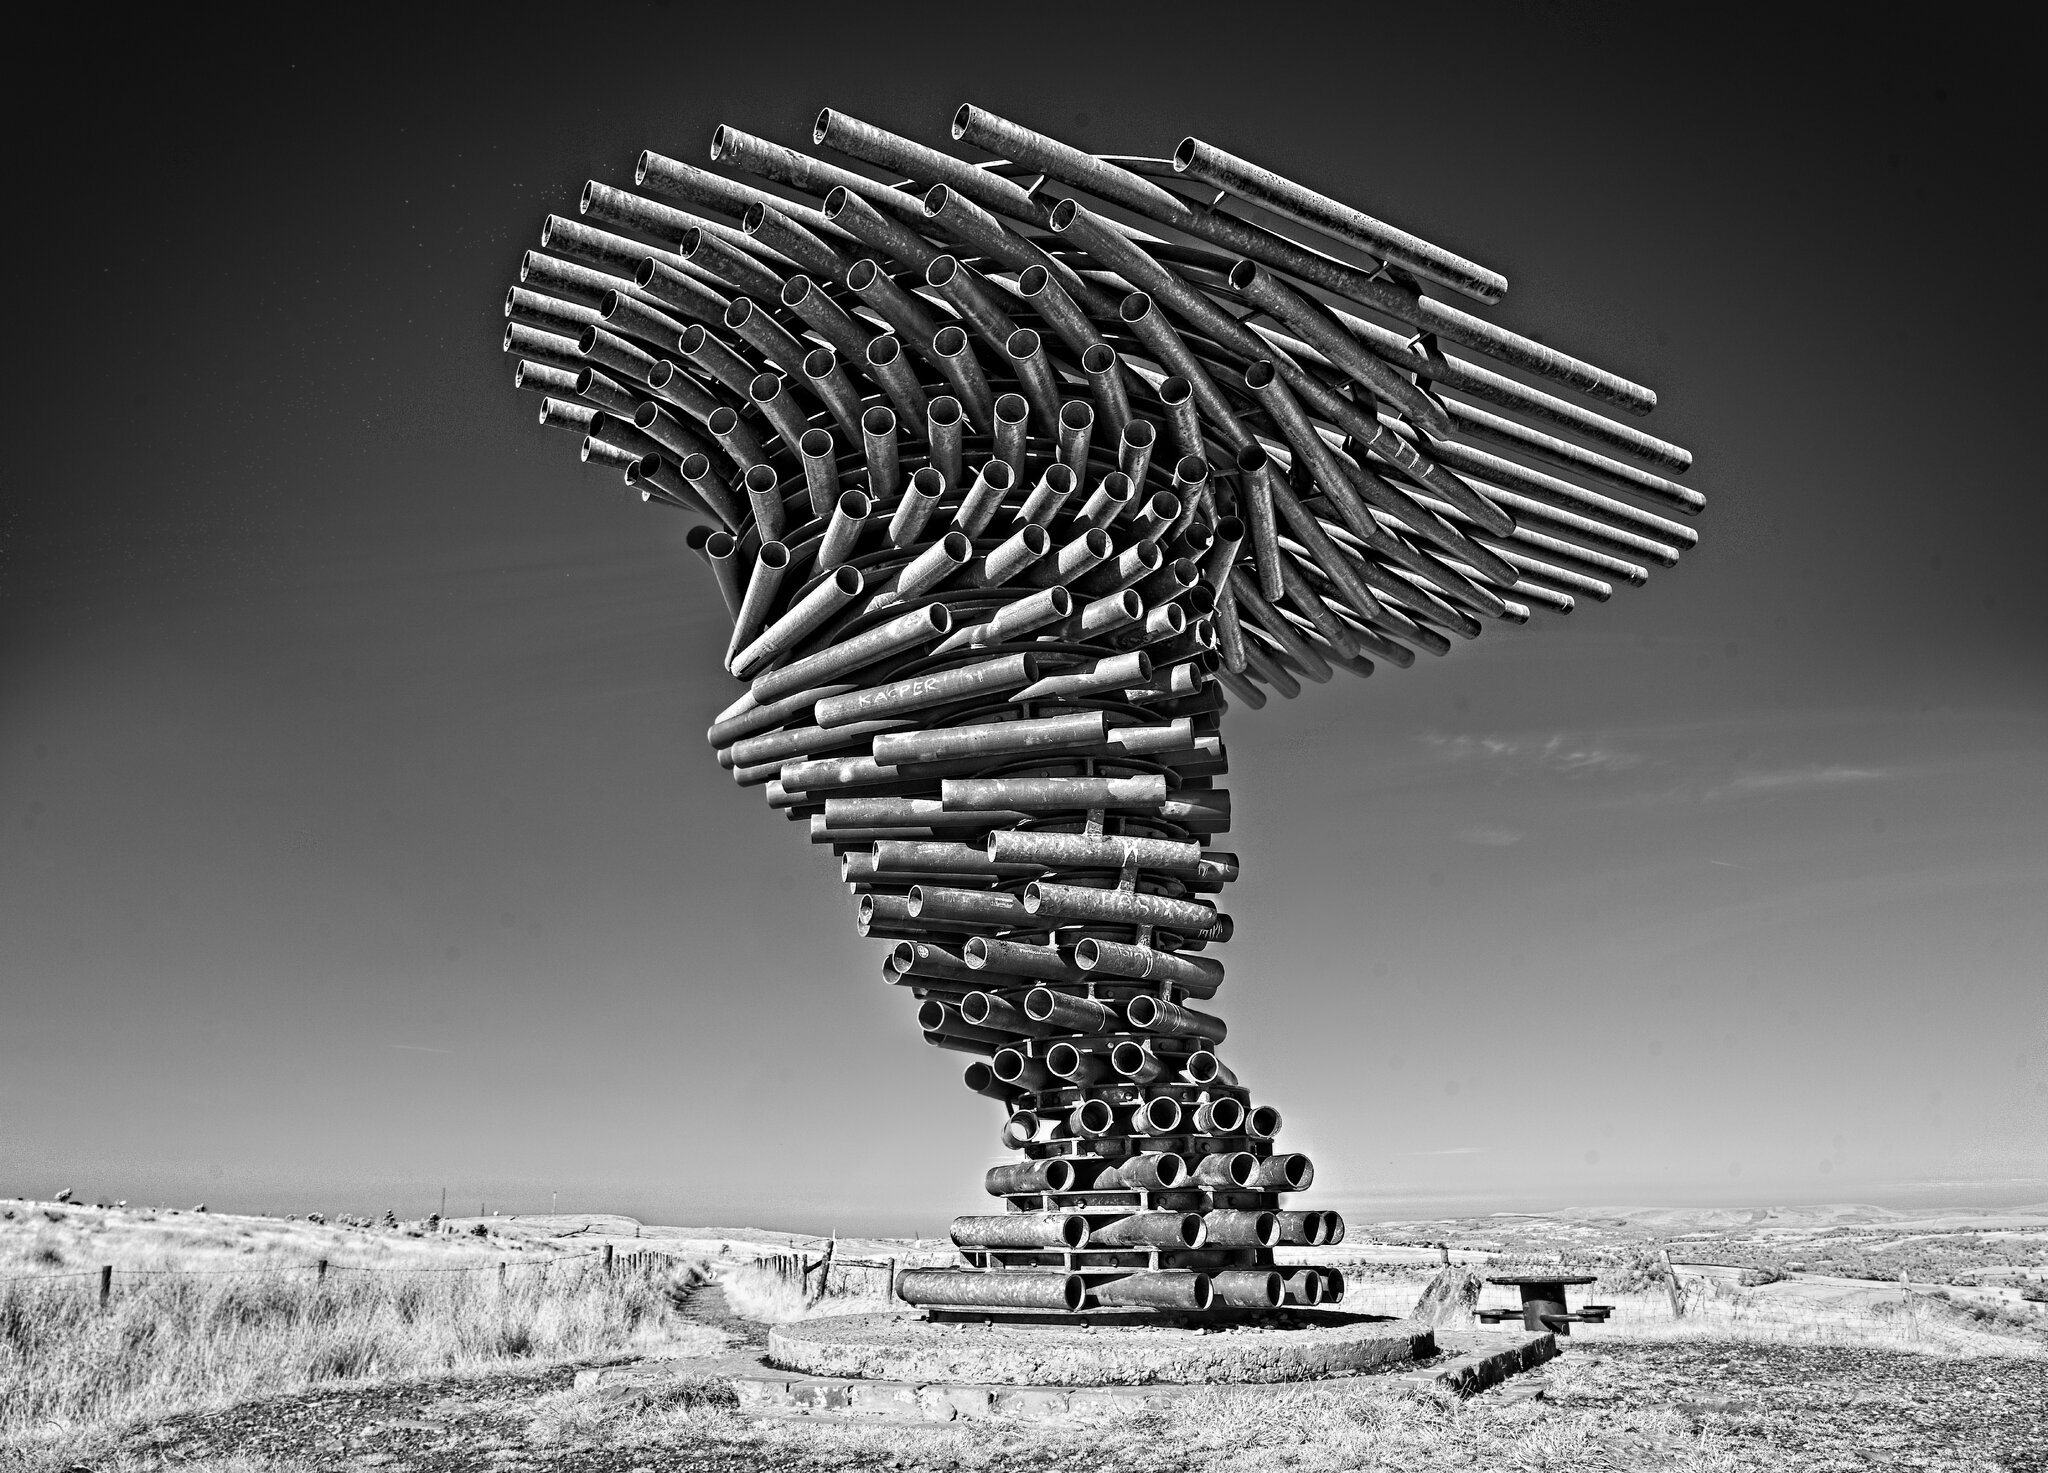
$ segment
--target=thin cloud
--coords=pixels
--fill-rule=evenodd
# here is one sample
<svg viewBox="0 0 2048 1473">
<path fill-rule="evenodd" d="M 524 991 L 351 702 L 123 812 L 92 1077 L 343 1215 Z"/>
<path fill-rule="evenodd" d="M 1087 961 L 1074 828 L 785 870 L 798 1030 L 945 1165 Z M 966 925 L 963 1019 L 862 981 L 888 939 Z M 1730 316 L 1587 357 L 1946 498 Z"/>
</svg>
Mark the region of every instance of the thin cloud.
<svg viewBox="0 0 2048 1473">
<path fill-rule="evenodd" d="M 389 1046 L 395 1050 L 417 1052 L 440 1055 L 452 1054 L 455 1050 L 449 1049 L 407 1044 L 393 1044 Z"/>
<path fill-rule="evenodd" d="M 1461 842 L 1488 847 L 1509 847 L 1519 842 L 1525 836 L 1522 832 L 1504 827 L 1480 825 L 1459 830 L 1454 837 Z"/>
<path fill-rule="evenodd" d="M 1520 740 L 1500 737 L 1427 732 L 1420 739 L 1446 761 L 1483 763 L 1512 771 L 1551 772 L 1571 775 L 1622 772 L 1642 766 L 1647 759 L 1641 754 L 1609 746 L 1597 741 L 1559 732 L 1540 739 Z"/>
<path fill-rule="evenodd" d="M 1766 795 L 1889 780 L 1896 775 L 1889 770 L 1830 765 L 1741 774 L 1722 784 L 1707 790 L 1702 796 L 1709 799 L 1719 799 Z"/>
</svg>

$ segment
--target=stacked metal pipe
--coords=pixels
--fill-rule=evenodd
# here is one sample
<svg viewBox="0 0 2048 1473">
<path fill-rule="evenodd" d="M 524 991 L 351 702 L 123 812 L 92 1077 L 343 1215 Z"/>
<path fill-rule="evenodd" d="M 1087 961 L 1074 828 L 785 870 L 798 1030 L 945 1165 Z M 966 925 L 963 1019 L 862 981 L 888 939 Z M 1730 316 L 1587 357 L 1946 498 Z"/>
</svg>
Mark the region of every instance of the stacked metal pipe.
<svg viewBox="0 0 2048 1473">
<path fill-rule="evenodd" d="M 987 160 L 970 162 L 827 108 L 811 139 L 831 161 L 722 126 L 706 169 L 649 151 L 627 188 L 589 181 L 573 215 L 549 216 L 505 303 L 517 385 L 544 395 L 539 414 L 651 505 L 683 510 L 733 621 L 723 663 L 746 686 L 706 733 L 721 764 L 839 857 L 863 935 L 888 942 L 884 980 L 909 992 L 927 1043 L 971 1055 L 966 1086 L 1000 1103 L 1011 1161 L 986 1175 L 1007 1210 L 955 1220 L 963 1267 L 903 1274 L 901 1296 L 931 1307 L 1066 1313 L 1103 1308 L 1230 1314 L 1341 1297 L 1335 1269 L 1278 1266 L 1274 1248 L 1341 1240 L 1341 1217 L 1284 1207 L 1314 1168 L 1276 1144 L 1280 1118 L 1223 1064 L 1217 947 L 1234 927 L 1215 899 L 1240 866 L 1213 842 L 1231 826 L 1221 715 L 1345 670 L 1360 676 L 1634 583 L 1694 545 L 1688 453 L 1584 402 L 1646 414 L 1653 392 L 1433 296 L 1440 289 L 1485 306 L 1506 292 L 1500 275 L 1192 137 L 1168 159 L 1094 156 L 970 105 L 951 134 Z"/>
</svg>

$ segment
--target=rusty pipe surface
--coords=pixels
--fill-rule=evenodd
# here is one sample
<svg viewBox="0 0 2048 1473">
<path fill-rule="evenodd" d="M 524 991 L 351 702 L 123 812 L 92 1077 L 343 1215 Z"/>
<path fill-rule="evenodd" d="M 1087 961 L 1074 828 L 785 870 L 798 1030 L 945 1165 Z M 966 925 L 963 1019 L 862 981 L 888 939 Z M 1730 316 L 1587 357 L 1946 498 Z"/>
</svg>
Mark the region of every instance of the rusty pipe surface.
<svg viewBox="0 0 2048 1473">
<path fill-rule="evenodd" d="M 1091 601 L 1081 607 L 1063 631 L 1068 637 L 1084 643 L 1096 642 L 1106 635 L 1136 622 L 1144 613 L 1144 601 L 1133 591 L 1127 589 Z"/>
<path fill-rule="evenodd" d="M 1118 467 L 1140 490 L 1144 487 L 1157 437 L 1156 429 L 1150 421 L 1132 418 L 1126 422 L 1119 434 Z"/>
<path fill-rule="evenodd" d="M 1001 1165 L 989 1169 L 985 1175 L 985 1189 L 989 1195 L 1002 1196 L 1050 1192 L 1063 1193 L 1073 1189 L 1076 1176 L 1074 1164 L 1066 1158 L 1053 1157 L 1044 1159 Z"/>
<path fill-rule="evenodd" d="M 767 265 L 761 255 L 741 248 L 700 227 L 691 227 L 681 238 L 676 251 L 685 261 L 700 268 L 735 294 L 754 296 L 772 300 L 779 292 L 785 276 Z M 642 279 L 639 284 L 645 287 L 650 284 Z"/>
<path fill-rule="evenodd" d="M 966 332 L 955 324 L 938 329 L 930 340 L 933 359 L 941 374 L 953 388 L 958 401 L 978 429 L 986 428 L 992 431 L 994 422 L 994 396 Z"/>
<path fill-rule="evenodd" d="M 993 1272 L 959 1269 L 910 1269 L 899 1272 L 896 1279 L 896 1297 L 915 1306 L 1022 1309 L 1045 1312 L 1076 1313 L 1087 1300 L 1086 1284 L 1080 1275 L 1055 1271 L 1011 1270 Z"/>
<path fill-rule="evenodd" d="M 1014 476 L 1006 462 L 990 461 L 979 470 L 954 514 L 953 527 L 970 538 L 980 536 L 999 510 L 1002 501 L 1014 485 Z"/>
<path fill-rule="evenodd" d="M 867 177 L 727 125 L 721 125 L 713 132 L 709 155 L 712 161 L 779 183 L 810 196 L 829 199 L 835 191 L 845 190 L 900 219 L 915 219 L 918 206 L 916 196 L 894 189 Z"/>
<path fill-rule="evenodd" d="M 808 429 L 800 437 L 797 448 L 804 472 L 807 496 L 814 516 L 833 517 L 837 506 L 843 504 L 844 498 L 839 488 L 836 445 L 830 432 L 822 429 Z M 820 546 L 817 556 L 820 569 L 827 569 L 843 562 L 850 542 L 834 547 L 831 542 L 831 531 L 829 526 L 826 539 Z M 860 505 L 856 519 L 865 519 L 866 507 Z"/>
<path fill-rule="evenodd" d="M 1191 1270 L 1146 1270 L 1132 1273 L 1122 1278 L 1098 1283 L 1091 1292 L 1092 1301 L 1102 1307 L 1138 1307 L 1196 1312 L 1207 1311 L 1214 1302 L 1213 1280 L 1207 1273 Z"/>
<path fill-rule="evenodd" d="M 1130 478 L 1118 470 L 1105 475 L 1075 514 L 1076 524 L 1088 527 L 1107 527 L 1126 514 L 1133 500 L 1135 488 Z"/>
<path fill-rule="evenodd" d="M 1057 947 L 997 938 L 977 937 L 969 940 L 963 948 L 963 956 L 970 968 L 1079 986 L 1086 980 Z M 1034 989 L 1020 1006 L 1023 1015 L 1035 1032 L 1058 1031 L 1065 1026 L 1063 1017 L 1040 1017 L 1031 1012 L 1028 1002 L 1040 989 Z"/>
<path fill-rule="evenodd" d="M 1104 742 L 1107 733 L 1105 713 L 1098 710 L 1031 719 L 997 720 L 918 731 L 897 732 L 875 740 L 874 755 L 878 762 L 893 764 L 939 762 L 966 756 L 1009 756 L 1042 747 L 1062 748 Z"/>
<path fill-rule="evenodd" d="M 647 387 L 666 404 L 678 408 L 702 424 L 726 402 L 671 360 L 665 358 L 656 361 L 645 380 Z"/>
<path fill-rule="evenodd" d="M 1222 1043 L 1227 1038 L 1227 1025 L 1222 1019 L 1141 993 L 1126 1004 L 1126 1018 L 1132 1028 L 1137 1031 L 1200 1039 L 1212 1045 Z"/>
<path fill-rule="evenodd" d="M 1011 699 L 1019 703 L 1035 700 L 1065 699 L 1107 691 L 1145 686 L 1153 678 L 1150 658 L 1142 650 L 1102 658 L 1083 669 L 1059 675 L 1046 677 L 1017 692 Z M 1055 835 L 1050 837 L 1065 839 L 1076 836 Z"/>
<path fill-rule="evenodd" d="M 1005 341 L 1004 349 L 1010 370 L 1019 378 L 1023 393 L 1042 433 L 1050 437 L 1058 436 L 1061 396 L 1049 359 L 1043 352 L 1040 335 L 1031 328 L 1020 328 Z"/>
<path fill-rule="evenodd" d="M 1038 483 L 1015 513 L 1017 522 L 1046 526 L 1050 524 L 1079 485 L 1079 479 L 1073 468 L 1056 460 L 1044 469 Z"/>
<path fill-rule="evenodd" d="M 991 1055 L 996 1049 L 1014 1042 L 1014 1035 L 1003 1030 L 975 1026 L 965 1020 L 956 1004 L 936 998 L 928 998 L 921 1003 L 917 1016 L 918 1025 L 927 1035 L 935 1033 L 962 1040 L 986 1044 Z M 862 897 L 863 906 L 872 901 L 877 910 L 901 898 L 872 894 Z M 907 914 L 892 914 L 890 918 L 898 921 L 913 918 Z"/>
<path fill-rule="evenodd" d="M 695 454 L 710 454 L 715 447 L 670 413 L 664 405 L 650 401 L 642 404 L 632 417 L 633 425 L 657 442 L 670 460 L 679 462 Z"/>
<path fill-rule="evenodd" d="M 1066 1120 L 1066 1126 L 1070 1134 L 1079 1139 L 1098 1140 L 1114 1133 L 1120 1128 L 1117 1113 L 1107 1101 L 1099 1098 L 1084 1099 L 1070 1111 Z"/>
<path fill-rule="evenodd" d="M 1449 429 L 1448 413 L 1387 362 L 1370 351 L 1307 296 L 1295 290 L 1272 271 L 1251 260 L 1241 260 L 1232 267 L 1227 279 L 1231 289 L 1305 340 L 1371 394 L 1395 406 L 1409 421 L 1438 435 Z"/>
<path fill-rule="evenodd" d="M 575 371 L 588 365 L 578 350 L 576 338 L 546 331 L 518 322 L 508 322 L 503 338 L 503 351 L 517 353 L 546 364 Z"/>
<path fill-rule="evenodd" d="M 1182 140 L 1171 157 L 1175 171 L 1373 254 L 1481 302 L 1497 303 L 1509 289 L 1504 276 L 1191 136 Z"/>
<path fill-rule="evenodd" d="M 722 325 L 787 374 L 799 373 L 808 349 L 750 297 L 739 296 L 729 303 L 722 317 Z"/>
<path fill-rule="evenodd" d="M 944 604 L 927 604 L 813 654 L 754 678 L 754 700 L 766 703 L 849 674 L 931 639 L 941 639 L 952 627 L 952 614 Z"/>
<path fill-rule="evenodd" d="M 888 406 L 876 405 L 865 410 L 861 419 L 862 450 L 869 481 L 869 496 L 878 503 L 895 498 L 902 489 L 897 416 Z"/>
<path fill-rule="evenodd" d="M 923 198 L 927 226 L 1018 273 L 1034 265 L 1044 266 L 1064 290 L 1092 314 L 1107 320 L 1114 312 L 1114 302 L 1103 289 L 1077 275 L 1071 267 L 1053 258 L 1041 247 L 1010 230 L 986 210 L 948 183 L 933 184 Z"/>
<path fill-rule="evenodd" d="M 1067 617 L 1072 608 L 1072 595 L 1062 586 L 1056 586 L 1018 599 L 1000 608 L 985 622 L 956 632 L 938 651 L 944 654 L 957 647 L 1001 643 Z"/>
<path fill-rule="evenodd" d="M 1133 1246 L 1178 1249 L 1195 1249 L 1203 1247 L 1207 1240 L 1207 1226 L 1201 1214 L 1189 1212 L 1157 1211 L 1140 1211 L 1095 1227 L 1090 1236 L 1090 1242 L 1099 1247 Z"/>
<path fill-rule="evenodd" d="M 1256 1180 L 1260 1167 L 1258 1160 L 1248 1152 L 1237 1151 L 1218 1153 L 1204 1156 L 1196 1163 L 1190 1178 L 1194 1182 L 1213 1187 L 1231 1190 L 1244 1189 Z"/>
<path fill-rule="evenodd" d="M 1119 1031 L 1122 1021 L 1112 1006 L 1091 998 L 1076 997 L 1042 986 L 1034 988 L 1024 997 L 1023 1011 L 1031 1021 L 1080 1034 L 1099 1035 Z"/>
<path fill-rule="evenodd" d="M 752 426 L 729 406 L 721 406 L 704 424 L 727 457 L 743 471 L 757 465 L 766 466 L 770 464 L 767 451 Z"/>
<path fill-rule="evenodd" d="M 1184 1157 L 1172 1152 L 1148 1153 L 1129 1157 L 1097 1175 L 1090 1190 L 1170 1190 L 1183 1185 L 1189 1179 Z"/>
<path fill-rule="evenodd" d="M 728 531 L 736 535 L 743 528 L 746 512 L 722 476 L 717 473 L 710 455 L 701 452 L 684 457 L 678 466 L 682 475 L 699 497 L 725 525 Z"/>
<path fill-rule="evenodd" d="M 957 1247 L 1012 1249 L 1061 1248 L 1078 1251 L 1090 1238 L 1089 1220 L 1078 1213 L 1063 1211 L 1029 1211 L 984 1215 L 964 1215 L 954 1218 L 950 1226 L 950 1239 Z"/>
<path fill-rule="evenodd" d="M 803 358 L 801 366 L 804 379 L 818 399 L 822 402 L 849 443 L 857 443 L 860 437 L 858 425 L 862 409 L 859 392 L 839 363 L 837 351 L 828 344 L 811 350 Z"/>
<path fill-rule="evenodd" d="M 858 569 L 842 566 L 820 581 L 806 595 L 768 626 L 732 660 L 731 671 L 738 679 L 751 679 L 774 657 L 787 651 L 824 624 L 861 593 L 865 581 Z M 775 674 L 786 677 L 794 667 L 786 667 Z"/>
<path fill-rule="evenodd" d="M 808 427 L 805 413 L 788 390 L 785 377 L 780 373 L 765 371 L 750 382 L 749 399 L 771 426 L 792 454 L 800 454 L 800 442 Z"/>
<path fill-rule="evenodd" d="M 840 359 L 857 365 L 865 363 L 867 344 L 874 333 L 852 318 L 806 274 L 797 273 L 784 280 L 778 296 L 780 303 L 832 347 Z"/>
<path fill-rule="evenodd" d="M 964 478 L 964 412 L 960 401 L 951 394 L 932 396 L 927 405 L 927 430 L 929 463 L 945 476 L 948 485 L 959 485 Z"/>
<path fill-rule="evenodd" d="M 893 511 L 886 534 L 891 545 L 901 550 L 907 550 L 920 540 L 925 526 L 947 489 L 943 475 L 931 466 L 925 466 L 917 470 L 910 479 L 909 486 Z"/>
<path fill-rule="evenodd" d="M 1035 570 L 1033 580 L 1043 584 L 1063 586 L 1076 583 L 1086 573 L 1108 559 L 1114 545 L 1108 534 L 1100 528 L 1085 528 L 1069 542 L 1058 549 L 1049 565 Z M 1103 591 L 1085 587 L 1082 592 Z"/>
<path fill-rule="evenodd" d="M 1018 1037 L 1042 1037 L 1051 1031 L 1047 1026 L 1031 1020 L 1016 1002 L 983 991 L 966 994 L 960 1001 L 961 1016 L 971 1025 L 999 1030 Z"/>
<path fill-rule="evenodd" d="M 1180 459 L 1192 458 L 1201 459 L 1204 442 L 1202 430 L 1202 411 L 1195 402 L 1193 385 L 1189 378 L 1173 373 L 1161 382 L 1158 392 L 1161 405 L 1165 412 L 1169 438 Z M 1150 302 L 1143 294 L 1134 294 L 1127 302 Z"/>
<path fill-rule="evenodd" d="M 967 565 L 973 555 L 969 538 L 957 531 L 950 531 L 910 561 L 899 575 L 894 593 L 897 598 L 905 600 L 921 596 L 946 582 Z M 918 472 L 925 475 L 927 468 Z"/>
<path fill-rule="evenodd" d="M 1255 1309 L 1277 1308 L 1284 1300 L 1285 1286 L 1281 1273 L 1270 1269 L 1228 1269 L 1210 1273 L 1210 1280 L 1216 1303 L 1232 1308 Z"/>
<path fill-rule="evenodd" d="M 976 890 L 919 884 L 910 887 L 907 898 L 911 917 L 926 922 L 957 922 L 1008 929 L 1023 929 L 1030 925 L 1030 917 L 1017 897 L 1009 892 Z"/>
<path fill-rule="evenodd" d="M 1275 1213 L 1279 1243 L 1294 1246 L 1322 1246 L 1327 1240 L 1323 1213 L 1314 1211 L 1281 1211 Z"/>
<path fill-rule="evenodd" d="M 1145 870 L 1192 877 L 1199 871 L 1203 852 L 1197 844 L 1122 835 L 1071 834 L 1039 830 L 1003 830 L 990 833 L 984 849 L 991 862 L 1002 864 L 1041 865 L 1050 868 L 1120 870 L 1130 864 Z M 1141 655 L 1124 655 L 1097 662 L 1121 675 L 1139 668 L 1131 662 L 1142 660 Z"/>
<path fill-rule="evenodd" d="M 835 185 L 824 194 L 823 209 L 826 218 L 860 239 L 862 243 L 902 265 L 923 273 L 940 253 L 921 236 L 904 224 L 904 220 L 922 221 L 922 206 L 916 195 L 888 190 L 889 196 L 901 201 L 908 210 L 884 214 L 875 201 L 846 185 Z"/>
<path fill-rule="evenodd" d="M 1285 1289 L 1285 1303 L 1312 1307 L 1323 1303 L 1327 1283 L 1317 1268 L 1302 1268 L 1282 1272 Z"/>
<path fill-rule="evenodd" d="M 1024 887 L 1021 903 L 1030 914 L 1052 920 L 1144 925 L 1185 932 L 1201 931 L 1216 922 L 1216 909 L 1205 902 L 1180 900 L 1166 896 L 1134 891 L 1100 889 L 1035 880 Z"/>
<path fill-rule="evenodd" d="M 1109 809 L 1160 810 L 1167 802 L 1166 778 L 1159 773 L 1126 777 L 1023 777 L 980 779 L 947 778 L 941 781 L 941 800 L 944 808 L 964 811 L 1015 810 L 1019 811 Z"/>
<path fill-rule="evenodd" d="M 1110 1067 L 1100 1053 L 1082 1050 L 1070 1042 L 1060 1042 L 1052 1045 L 1045 1051 L 1044 1058 L 1047 1069 L 1068 1087 L 1085 1088 L 1102 1083 L 1110 1077 Z"/>
<path fill-rule="evenodd" d="M 1192 1123 L 1196 1133 L 1206 1135 L 1233 1135 L 1241 1133 L 1245 1112 L 1243 1104 L 1232 1096 L 1222 1095 L 1204 1102 L 1193 1112 Z"/>
<path fill-rule="evenodd" d="M 1271 1139 L 1277 1135 L 1281 1126 L 1281 1115 L 1277 1109 L 1269 1105 L 1254 1106 L 1248 1111 L 1246 1123 L 1247 1133 L 1262 1139 Z"/>
<path fill-rule="evenodd" d="M 996 1080 L 988 1064 L 982 1061 L 976 1061 L 968 1066 L 964 1073 L 964 1082 L 971 1092 L 1007 1105 L 1017 1092 Z"/>
<path fill-rule="evenodd" d="M 591 370 L 573 370 L 560 366 L 528 360 L 523 360 L 515 366 L 514 388 L 538 393 L 551 397 L 557 397 L 577 392 L 577 384 L 583 373 Z"/>
<path fill-rule="evenodd" d="M 649 256 L 640 262 L 634 273 L 633 282 L 636 289 L 674 311 L 706 324 L 721 323 L 732 298 L 708 288 L 699 281 L 662 260 Z"/>
<path fill-rule="evenodd" d="M 846 275 L 847 285 L 861 300 L 914 350 L 929 358 L 929 344 L 941 325 L 926 302 L 901 287 L 870 258 L 864 257 L 852 264 Z"/>
<path fill-rule="evenodd" d="M 1010 465 L 1014 474 L 1021 478 L 1025 459 L 1026 426 L 1029 413 L 1029 403 L 1022 394 L 1007 392 L 997 397 L 994 407 L 994 456 Z"/>
<path fill-rule="evenodd" d="M 914 426 L 925 423 L 928 412 L 928 399 L 904 355 L 901 342 L 894 334 L 886 333 L 872 339 L 867 345 L 864 359 L 868 374 L 881 388 L 893 407 L 901 425 Z"/>
<path fill-rule="evenodd" d="M 1162 1078 L 1170 1071 L 1167 1063 L 1156 1054 L 1147 1043 L 1125 1041 L 1114 1045 L 1109 1054 L 1110 1068 L 1122 1078 L 1140 1084 L 1150 1083 Z"/>
<path fill-rule="evenodd" d="M 816 718 L 821 726 L 832 726 L 910 711 L 974 696 L 1004 693 L 1035 680 L 1038 666 L 1036 657 L 1026 654 L 1011 654 L 946 671 L 910 676 L 881 686 L 836 693 L 816 702 Z"/>
<path fill-rule="evenodd" d="M 1269 1157 L 1259 1162 L 1250 1183 L 1261 1189 L 1282 1192 L 1296 1192 L 1304 1190 L 1314 1181 L 1313 1164 L 1307 1156 L 1299 1153 L 1288 1153 Z"/>
<path fill-rule="evenodd" d="M 1098 418 L 1119 436 L 1131 419 L 1131 408 L 1121 358 L 1107 343 L 1096 342 L 1082 352 L 1081 365 L 1095 403 Z"/>
<path fill-rule="evenodd" d="M 1264 1210 L 1217 1209 L 1204 1213 L 1208 1246 L 1271 1248 L 1279 1241 L 1279 1226 L 1275 1213 Z"/>
<path fill-rule="evenodd" d="M 832 281 L 845 282 L 853 261 L 844 251 L 809 227 L 813 224 L 826 224 L 820 212 L 804 211 L 811 220 L 798 219 L 799 207 L 781 199 L 763 199 L 751 202 L 741 216 L 741 229 L 771 250 L 797 263 L 803 270 Z"/>
<path fill-rule="evenodd" d="M 999 305 L 986 280 L 951 253 L 935 256 L 925 269 L 926 284 L 941 295 L 976 333 L 998 351 L 1019 326 Z"/>
<path fill-rule="evenodd" d="M 737 395 L 744 396 L 753 378 L 760 370 L 702 325 L 694 323 L 684 329 L 677 339 L 677 350 L 687 362 Z"/>
<path fill-rule="evenodd" d="M 1090 442 L 1095 418 L 1094 408 L 1085 401 L 1070 400 L 1061 404 L 1058 415 L 1057 437 L 1059 461 L 1071 469 L 1078 480 L 1084 478 L 1088 467 Z"/>
</svg>

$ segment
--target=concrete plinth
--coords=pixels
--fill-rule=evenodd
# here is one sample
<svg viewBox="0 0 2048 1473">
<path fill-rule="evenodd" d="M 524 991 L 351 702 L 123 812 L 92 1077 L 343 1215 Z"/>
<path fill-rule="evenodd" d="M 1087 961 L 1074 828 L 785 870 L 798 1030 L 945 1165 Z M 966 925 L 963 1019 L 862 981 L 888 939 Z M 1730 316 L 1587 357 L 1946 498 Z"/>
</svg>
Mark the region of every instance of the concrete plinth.
<svg viewBox="0 0 2048 1473">
<path fill-rule="evenodd" d="M 1216 1329 L 1122 1324 L 1087 1328 L 1027 1323 L 934 1323 L 917 1314 L 877 1314 L 826 1318 L 775 1326 L 769 1335 L 769 1359 L 776 1366 L 814 1376 L 897 1383 L 1037 1387 L 1223 1384 L 1294 1382 L 1383 1370 L 1437 1354 L 1433 1331 L 1410 1321 L 1311 1310 L 1277 1313 L 1262 1323 Z"/>
</svg>

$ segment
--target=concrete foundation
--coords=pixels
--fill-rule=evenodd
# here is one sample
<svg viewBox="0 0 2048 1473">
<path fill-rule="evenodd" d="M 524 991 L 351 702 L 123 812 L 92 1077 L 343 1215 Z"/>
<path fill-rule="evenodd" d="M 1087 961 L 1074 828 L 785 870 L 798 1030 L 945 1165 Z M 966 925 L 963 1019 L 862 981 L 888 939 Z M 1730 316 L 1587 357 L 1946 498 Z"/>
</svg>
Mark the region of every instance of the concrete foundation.
<svg viewBox="0 0 2048 1473">
<path fill-rule="evenodd" d="M 1084 1327 L 997 1321 L 935 1323 L 918 1314 L 877 1314 L 817 1319 L 776 1326 L 769 1332 L 769 1362 L 811 1376 L 918 1384 L 1087 1387 L 1294 1382 L 1387 1369 L 1437 1354 L 1434 1332 L 1410 1321 L 1318 1311 L 1272 1313 L 1259 1323 L 1216 1328 L 1123 1323 Z"/>
</svg>

